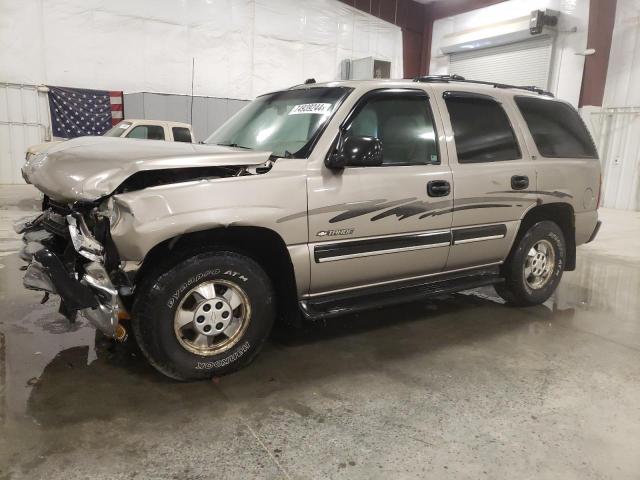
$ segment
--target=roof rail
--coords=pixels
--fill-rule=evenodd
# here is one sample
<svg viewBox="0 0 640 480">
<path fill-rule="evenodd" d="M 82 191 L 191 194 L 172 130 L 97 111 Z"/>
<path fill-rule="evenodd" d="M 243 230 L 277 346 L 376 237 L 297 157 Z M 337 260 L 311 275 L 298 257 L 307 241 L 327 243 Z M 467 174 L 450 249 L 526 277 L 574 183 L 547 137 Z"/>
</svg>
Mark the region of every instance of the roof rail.
<svg viewBox="0 0 640 480">
<path fill-rule="evenodd" d="M 413 79 L 414 82 L 435 83 L 442 83 L 455 82 L 488 85 L 495 88 L 508 89 L 515 89 L 524 90 L 547 96 L 554 97 L 552 93 L 538 87 L 532 86 L 521 86 L 499 83 L 476 80 L 469 80 L 457 74 L 453 74 L 451 75 L 437 75 L 417 77 Z"/>
<path fill-rule="evenodd" d="M 415 77 L 413 80 L 414 82 L 437 83 L 446 83 L 450 81 L 466 81 L 465 77 L 455 74 L 449 75 L 432 75 Z"/>
</svg>

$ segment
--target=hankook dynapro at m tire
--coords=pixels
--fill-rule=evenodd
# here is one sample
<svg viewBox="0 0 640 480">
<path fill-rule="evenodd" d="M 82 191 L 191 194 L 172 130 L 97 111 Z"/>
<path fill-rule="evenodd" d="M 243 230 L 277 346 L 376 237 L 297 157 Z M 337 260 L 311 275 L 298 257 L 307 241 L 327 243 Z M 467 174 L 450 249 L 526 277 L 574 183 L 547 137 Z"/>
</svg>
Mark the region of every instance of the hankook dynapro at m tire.
<svg viewBox="0 0 640 480">
<path fill-rule="evenodd" d="M 177 380 L 194 380 L 224 375 L 235 371 L 249 364 L 258 353 L 269 334 L 275 318 L 275 299 L 271 281 L 259 264 L 250 258 L 231 251 L 218 251 L 197 254 L 179 263 L 155 278 L 145 283 L 137 294 L 133 310 L 132 327 L 139 346 L 152 365 L 162 373 Z"/>
</svg>

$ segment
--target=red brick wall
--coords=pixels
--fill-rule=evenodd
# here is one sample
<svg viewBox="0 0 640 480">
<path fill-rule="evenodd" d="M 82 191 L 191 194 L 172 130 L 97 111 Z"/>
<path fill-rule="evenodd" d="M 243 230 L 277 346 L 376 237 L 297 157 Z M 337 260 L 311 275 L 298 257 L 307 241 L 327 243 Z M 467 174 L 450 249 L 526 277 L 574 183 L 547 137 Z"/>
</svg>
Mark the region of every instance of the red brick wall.
<svg viewBox="0 0 640 480">
<path fill-rule="evenodd" d="M 588 105 L 602 106 L 602 104 L 607 73 L 617 1 L 613 0 L 591 0 L 589 16 L 587 48 L 593 48 L 597 51 L 592 55 L 586 56 L 579 102 L 579 106 Z"/>
</svg>

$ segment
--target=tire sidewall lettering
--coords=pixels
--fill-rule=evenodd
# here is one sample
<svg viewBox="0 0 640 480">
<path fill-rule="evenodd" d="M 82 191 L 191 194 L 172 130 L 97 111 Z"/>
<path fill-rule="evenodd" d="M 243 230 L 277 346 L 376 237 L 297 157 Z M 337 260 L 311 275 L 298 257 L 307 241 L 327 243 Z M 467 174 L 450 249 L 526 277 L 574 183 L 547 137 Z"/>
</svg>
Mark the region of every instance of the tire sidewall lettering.
<svg viewBox="0 0 640 480">
<path fill-rule="evenodd" d="M 245 283 L 249 281 L 249 278 L 245 275 L 234 270 L 217 268 L 215 269 L 209 269 L 203 272 L 198 273 L 179 286 L 171 295 L 165 304 L 169 310 L 174 310 L 185 292 L 189 290 L 203 280 L 210 277 L 223 276 L 230 277 L 237 281 L 241 281 Z"/>
<path fill-rule="evenodd" d="M 240 359 L 251 347 L 250 341 L 246 341 L 239 345 L 235 351 L 226 357 L 215 361 L 208 361 L 206 362 L 196 361 L 196 365 L 193 367 L 197 370 L 210 370 L 216 368 L 221 368 L 227 366 L 232 363 Z"/>
</svg>

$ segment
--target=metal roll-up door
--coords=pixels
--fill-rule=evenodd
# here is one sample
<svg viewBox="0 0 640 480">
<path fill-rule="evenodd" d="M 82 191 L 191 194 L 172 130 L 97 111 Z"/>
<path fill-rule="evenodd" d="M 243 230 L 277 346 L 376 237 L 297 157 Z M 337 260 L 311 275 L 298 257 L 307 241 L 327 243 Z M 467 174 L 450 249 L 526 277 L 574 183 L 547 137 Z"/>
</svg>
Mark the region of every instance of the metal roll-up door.
<svg viewBox="0 0 640 480">
<path fill-rule="evenodd" d="M 517 85 L 532 85 L 547 89 L 549 82 L 550 65 L 552 56 L 553 36 L 544 36 L 528 40 L 522 41 L 500 46 L 450 54 L 450 60 L 449 73 L 461 75 L 468 79 L 480 80 Z"/>
</svg>

